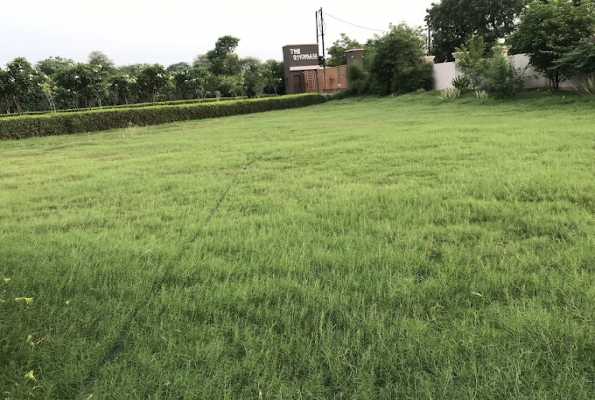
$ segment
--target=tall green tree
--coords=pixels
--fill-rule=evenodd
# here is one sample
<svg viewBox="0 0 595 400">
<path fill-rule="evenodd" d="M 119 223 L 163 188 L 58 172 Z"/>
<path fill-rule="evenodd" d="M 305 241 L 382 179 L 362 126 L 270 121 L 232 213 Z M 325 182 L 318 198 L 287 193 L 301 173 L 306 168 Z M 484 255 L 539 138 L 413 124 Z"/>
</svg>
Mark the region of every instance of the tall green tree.
<svg viewBox="0 0 595 400">
<path fill-rule="evenodd" d="M 58 56 L 56 57 L 50 57 L 46 59 L 38 61 L 35 65 L 35 68 L 43 73 L 48 76 L 51 77 L 58 73 L 58 72 L 69 68 L 76 63 L 71 59 L 63 58 Z"/>
<path fill-rule="evenodd" d="M 482 37 L 486 43 L 495 43 L 498 38 L 506 37 L 514 31 L 516 22 L 524 11 L 529 0 L 442 0 L 438 3 L 434 3 L 428 10 L 425 20 L 431 32 L 432 45 L 430 51 L 436 58 L 436 62 L 452 61 L 452 53 L 459 47 L 472 37 Z"/>
<path fill-rule="evenodd" d="M 180 62 L 168 66 L 166 70 L 171 73 L 176 72 L 182 70 L 189 70 L 191 67 L 191 65 L 185 62 Z"/>
<path fill-rule="evenodd" d="M 244 72 L 242 71 L 241 73 L 233 76 L 219 76 L 217 84 L 218 90 L 224 97 L 232 97 L 241 96 L 245 88 L 245 81 Z"/>
<path fill-rule="evenodd" d="M 182 93 L 188 97 L 194 97 L 200 99 L 204 99 L 209 91 L 214 90 L 212 83 L 213 83 L 212 74 L 205 68 L 197 67 L 192 69 L 178 71 L 174 76 L 175 85 Z"/>
<path fill-rule="evenodd" d="M 328 56 L 330 56 L 327 61 L 325 65 L 332 67 L 344 65 L 347 63 L 345 52 L 352 49 L 362 48 L 361 44 L 355 40 L 350 39 L 345 33 L 341 33 L 341 38 L 333 43 L 333 45 L 327 49 Z"/>
<path fill-rule="evenodd" d="M 556 62 L 562 68 L 567 71 L 572 78 L 582 74 L 590 74 L 595 72 L 595 34 L 594 32 L 593 37 L 582 39 L 579 43 Z"/>
<path fill-rule="evenodd" d="M 136 82 L 136 78 L 126 74 L 117 74 L 109 77 L 108 80 L 108 89 L 112 97 L 117 104 L 124 104 L 128 105 L 131 99 L 133 91 L 133 88 Z"/>
<path fill-rule="evenodd" d="M 54 100 L 55 92 L 55 88 L 52 81 L 50 77 L 46 75 L 42 72 L 39 72 L 40 82 L 38 83 L 41 90 L 45 96 L 51 110 L 55 112 L 57 108 L 56 104 Z"/>
<path fill-rule="evenodd" d="M 252 57 L 248 57 L 241 60 L 241 68 L 245 78 L 245 82 L 244 84 L 246 93 L 249 97 L 256 96 L 259 98 L 267 84 L 268 74 L 265 67 L 259 59 Z"/>
<path fill-rule="evenodd" d="M 115 73 L 116 69 L 115 63 L 110 59 L 107 55 L 100 51 L 92 51 L 88 56 L 88 64 L 92 66 L 110 74 Z"/>
<path fill-rule="evenodd" d="M 144 68 L 138 73 L 137 81 L 140 91 L 148 97 L 154 105 L 157 96 L 162 89 L 165 88 L 169 81 L 168 75 L 163 66 L 159 64 L 154 64 Z"/>
<path fill-rule="evenodd" d="M 370 75 L 378 94 L 387 95 L 392 93 L 399 94 L 410 92 L 419 89 L 430 89 L 432 82 L 432 64 L 420 60 L 424 53 L 425 38 L 421 29 L 409 27 L 406 23 L 395 26 L 391 25 L 390 32 L 381 37 L 377 37 L 372 44 L 375 50 L 374 57 L 370 66 Z"/>
<path fill-rule="evenodd" d="M 5 94 L 14 104 L 18 113 L 22 115 L 23 111 L 21 105 L 21 101 L 31 92 L 36 88 L 37 82 L 36 72 L 28 61 L 24 57 L 19 57 L 6 64 L 6 70 L 4 78 L 4 86 L 3 84 Z"/>
<path fill-rule="evenodd" d="M 101 98 L 107 93 L 107 74 L 96 66 L 92 66 L 88 64 L 78 63 L 71 67 L 58 73 L 55 78 L 56 84 L 67 91 L 72 97 L 77 109 L 81 107 L 81 100 L 85 106 L 91 109 L 96 100 L 100 105 Z"/>
<path fill-rule="evenodd" d="M 268 82 L 265 91 L 271 94 L 285 94 L 285 86 L 283 85 L 284 73 L 284 66 L 282 62 L 276 60 L 270 59 L 265 62 L 265 68 L 271 73 L 267 73 Z"/>
<path fill-rule="evenodd" d="M 123 66 L 118 67 L 117 70 L 119 73 L 131 76 L 138 76 L 138 75 L 142 69 L 149 67 L 149 64 L 143 63 L 139 63 L 141 64 L 134 64 Z"/>
<path fill-rule="evenodd" d="M 9 98 L 7 89 L 8 79 L 7 73 L 0 67 L 0 107 L 8 113 L 10 113 L 11 108 L 10 104 L 11 104 L 10 98 Z"/>
<path fill-rule="evenodd" d="M 240 63 L 239 58 L 235 52 L 240 40 L 240 39 L 228 35 L 220 38 L 217 41 L 214 49 L 207 52 L 206 57 L 210 64 L 210 71 L 215 75 L 231 76 L 240 73 Z"/>
<path fill-rule="evenodd" d="M 459 59 L 456 65 L 456 69 L 462 73 L 462 75 L 468 79 L 470 88 L 474 90 L 479 89 L 485 79 L 486 73 L 489 67 L 489 59 L 485 57 L 486 51 L 486 45 L 482 37 L 470 38 L 465 45 L 463 45 L 455 50 L 460 53 Z"/>
<path fill-rule="evenodd" d="M 203 67 L 209 69 L 210 69 L 211 65 L 211 64 L 206 54 L 200 54 L 195 57 L 192 64 L 192 67 Z"/>
<path fill-rule="evenodd" d="M 593 3 L 586 1 L 576 5 L 574 1 L 566 0 L 560 0 L 549 2 L 535 1 L 530 4 L 515 33 L 511 38 L 510 42 L 514 52 L 527 53 L 530 59 L 530 65 L 550 79 L 554 88 L 559 88 L 560 83 L 564 76 L 572 74 L 571 64 L 558 62 L 579 45 L 580 41 L 592 36 L 595 23 L 595 12 Z"/>
</svg>

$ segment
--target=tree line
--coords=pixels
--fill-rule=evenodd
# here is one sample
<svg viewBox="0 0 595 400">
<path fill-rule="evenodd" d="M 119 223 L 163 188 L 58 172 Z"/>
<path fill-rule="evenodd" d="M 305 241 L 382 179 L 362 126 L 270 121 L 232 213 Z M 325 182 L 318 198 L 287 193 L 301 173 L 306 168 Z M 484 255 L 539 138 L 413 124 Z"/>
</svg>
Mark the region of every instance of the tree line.
<svg viewBox="0 0 595 400">
<path fill-rule="evenodd" d="M 59 57 L 50 57 L 33 65 L 21 56 L 8 63 L 5 68 L 0 68 L 0 113 L 89 108 L 111 105 L 118 105 L 151 102 L 238 96 L 259 97 L 265 94 L 284 94 L 285 88 L 283 84 L 284 71 L 282 62 L 271 60 L 264 62 L 254 57 L 240 58 L 235 52 L 240 40 L 229 35 L 218 39 L 213 49 L 195 58 L 192 63 L 182 62 L 165 67 L 159 64 L 138 64 L 118 67 L 107 55 L 98 51 L 91 52 L 86 63 L 76 63 L 70 59 Z"/>
<path fill-rule="evenodd" d="M 362 68 L 354 67 L 348 72 L 352 94 L 398 94 L 432 87 L 432 70 L 419 58 L 425 55 L 435 55 L 435 62 L 453 61 L 453 53 L 462 52 L 467 59 L 476 57 L 489 59 L 479 68 L 468 72 L 492 77 L 483 81 L 494 89 L 503 83 L 509 86 L 500 93 L 514 93 L 519 82 L 519 72 L 504 64 L 499 54 L 492 55 L 494 47 L 499 53 L 498 39 L 505 38 L 511 54 L 527 53 L 530 59 L 530 65 L 550 79 L 554 88 L 558 88 L 561 80 L 589 74 L 595 72 L 595 0 L 442 0 L 433 4 L 427 11 L 426 21 L 430 32 L 403 24 L 390 27 L 389 32 L 381 36 L 376 35 L 365 43 L 359 43 L 344 34 L 328 49 L 327 65 L 336 66 L 346 64 L 345 51 L 356 48 L 364 48 L 364 62 Z M 487 69 L 493 60 L 492 74 Z M 476 50 L 469 56 L 469 48 Z M 476 54 L 479 47 L 481 55 Z"/>
<path fill-rule="evenodd" d="M 569 78 L 595 72 L 595 0 L 443 0 L 427 10 L 426 21 L 431 33 L 430 53 L 436 56 L 436 62 L 452 61 L 452 53 L 471 41 L 480 39 L 487 44 L 494 44 L 498 38 L 506 38 L 512 54 L 527 53 L 532 66 L 551 80 L 556 89 L 564 77 Z M 490 51 L 490 46 L 486 46 L 486 52 Z"/>
<path fill-rule="evenodd" d="M 400 94 L 422 89 L 432 89 L 433 72 L 432 65 L 421 60 L 425 54 L 435 55 L 435 62 L 452 61 L 452 53 L 461 51 L 468 60 L 479 57 L 491 58 L 492 49 L 499 38 L 505 38 L 511 47 L 510 54 L 527 53 L 532 66 L 551 80 L 556 89 L 562 80 L 595 72 L 595 0 L 442 0 L 427 9 L 426 21 L 430 32 L 403 24 L 390 26 L 387 34 L 377 35 L 361 44 L 343 34 L 328 50 L 328 67 L 346 64 L 345 50 L 364 48 L 364 64 L 349 69 L 350 93 L 365 94 Z M 213 49 L 195 58 L 192 63 L 182 62 L 168 66 L 140 64 L 118 67 L 102 52 L 91 52 L 87 63 L 77 63 L 69 59 L 53 57 L 37 62 L 33 67 L 25 58 L 16 58 L 0 70 L 0 112 L 15 112 L 66 109 L 160 101 L 243 96 L 258 97 L 264 94 L 285 94 L 283 63 L 273 60 L 264 62 L 252 57 L 240 59 L 235 52 L 240 40 L 230 35 L 218 39 Z M 467 75 L 482 76 L 491 89 L 506 84 L 501 93 L 516 93 L 519 81 L 518 73 L 496 56 L 491 73 L 487 64 L 477 62 Z M 469 49 L 479 49 L 481 54 L 470 54 Z"/>
<path fill-rule="evenodd" d="M 345 52 L 351 49 L 360 48 L 364 49 L 364 58 L 362 64 L 352 64 L 348 70 L 349 90 L 344 94 L 377 94 L 381 95 L 402 94 L 422 89 L 431 91 L 433 83 L 433 65 L 421 59 L 426 55 L 425 44 L 426 40 L 423 29 L 402 23 L 398 25 L 390 25 L 387 33 L 382 35 L 376 34 L 366 42 L 362 44 L 344 34 L 328 48 L 327 66 L 337 66 L 346 64 L 347 60 Z"/>
</svg>

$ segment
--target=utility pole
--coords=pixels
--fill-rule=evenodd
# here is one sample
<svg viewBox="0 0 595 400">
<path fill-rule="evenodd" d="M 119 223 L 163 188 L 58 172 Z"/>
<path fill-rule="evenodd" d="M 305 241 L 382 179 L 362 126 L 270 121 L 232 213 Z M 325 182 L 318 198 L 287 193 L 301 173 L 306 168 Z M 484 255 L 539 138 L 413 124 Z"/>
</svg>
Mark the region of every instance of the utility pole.
<svg viewBox="0 0 595 400">
<path fill-rule="evenodd" d="M 319 38 L 322 37 L 322 57 L 323 73 L 324 89 L 326 89 L 326 61 L 325 48 L 324 17 L 322 8 L 321 6 L 320 10 L 316 11 L 316 26 L 317 44 L 319 44 Z M 320 66 L 320 61 L 319 64 Z"/>
<path fill-rule="evenodd" d="M 320 29 L 322 41 L 322 48 L 323 64 L 325 70 L 326 68 L 326 64 L 325 47 L 325 43 L 324 22 L 324 18 L 322 6 L 319 11 L 320 17 Z"/>
</svg>

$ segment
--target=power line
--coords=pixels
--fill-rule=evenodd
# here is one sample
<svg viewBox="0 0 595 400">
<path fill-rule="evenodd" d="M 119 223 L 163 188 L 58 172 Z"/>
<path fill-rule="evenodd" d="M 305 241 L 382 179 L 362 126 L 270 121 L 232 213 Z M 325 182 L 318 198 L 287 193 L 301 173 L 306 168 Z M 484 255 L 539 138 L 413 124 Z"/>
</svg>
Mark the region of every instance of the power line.
<svg viewBox="0 0 595 400">
<path fill-rule="evenodd" d="M 362 29 L 364 29 L 372 31 L 382 32 L 384 33 L 389 31 L 386 30 L 381 30 L 370 28 L 365 27 L 348 22 L 333 16 L 325 12 L 323 13 L 329 17 L 330 17 L 339 21 L 356 27 Z"/>
</svg>

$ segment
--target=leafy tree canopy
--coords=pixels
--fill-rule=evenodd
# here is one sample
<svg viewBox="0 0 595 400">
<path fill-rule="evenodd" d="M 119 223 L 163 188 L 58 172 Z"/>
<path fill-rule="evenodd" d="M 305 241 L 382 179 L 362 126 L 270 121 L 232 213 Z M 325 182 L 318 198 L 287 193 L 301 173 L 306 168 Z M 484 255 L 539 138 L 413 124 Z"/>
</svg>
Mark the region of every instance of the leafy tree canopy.
<svg viewBox="0 0 595 400">
<path fill-rule="evenodd" d="M 465 78 L 468 79 L 469 87 L 474 90 L 480 89 L 480 87 L 483 81 L 489 66 L 489 60 L 485 56 L 487 47 L 483 37 L 478 37 L 476 38 L 470 38 L 467 42 L 467 44 L 456 48 L 456 51 L 460 53 L 459 59 L 456 65 L 456 69 L 460 71 Z"/>
<path fill-rule="evenodd" d="M 555 62 L 559 67 L 568 72 L 570 76 L 574 77 L 581 74 L 590 74 L 595 72 L 595 32 L 593 37 L 582 39 L 575 48 L 571 49 L 568 53 Z"/>
<path fill-rule="evenodd" d="M 207 68 L 209 69 L 211 64 L 206 54 L 200 54 L 195 57 L 192 64 L 193 67 L 202 67 Z"/>
<path fill-rule="evenodd" d="M 210 64 L 210 69 L 213 74 L 218 75 L 229 76 L 234 75 L 240 72 L 240 64 L 238 56 L 234 53 L 239 43 L 240 39 L 228 35 L 220 38 L 217 41 L 214 49 L 207 52 L 206 57 Z"/>
<path fill-rule="evenodd" d="M 347 61 L 345 53 L 348 50 L 360 48 L 363 46 L 355 40 L 350 39 L 346 34 L 342 33 L 341 35 L 341 39 L 335 41 L 331 47 L 327 49 L 328 54 L 330 57 L 327 61 L 327 66 L 336 66 L 345 65 Z"/>
<path fill-rule="evenodd" d="M 205 67 L 194 67 L 189 69 L 179 70 L 175 74 L 174 79 L 176 86 L 188 94 L 192 94 L 194 97 L 201 98 L 205 98 L 207 92 L 214 90 L 216 83 L 211 73 Z"/>
<path fill-rule="evenodd" d="M 169 83 L 169 75 L 163 66 L 159 64 L 154 64 L 141 69 L 136 80 L 140 90 L 148 96 L 153 104 L 155 103 L 156 97 L 159 91 Z"/>
<path fill-rule="evenodd" d="M 586 1 L 577 5 L 574 1 L 566 0 L 560 0 L 551 2 L 535 1 L 531 3 L 510 42 L 514 52 L 527 53 L 530 59 L 530 63 L 535 69 L 551 79 L 554 87 L 558 88 L 563 75 L 572 74 L 572 67 L 567 63 L 562 63 L 558 61 L 579 45 L 580 41 L 593 36 L 593 29 L 595 25 L 595 12 L 593 3 Z"/>
<path fill-rule="evenodd" d="M 395 26 L 391 25 L 389 33 L 381 37 L 377 37 L 371 44 L 374 49 L 374 55 L 370 67 L 370 73 L 376 87 L 377 92 L 382 95 L 387 95 L 391 93 L 401 94 L 421 88 L 428 88 L 428 78 L 431 84 L 431 64 L 423 62 L 421 58 L 424 54 L 425 38 L 420 28 L 412 28 L 405 24 Z"/>
<path fill-rule="evenodd" d="M 72 59 L 68 59 L 57 56 L 58 57 L 51 57 L 44 60 L 39 61 L 35 64 L 35 68 L 43 73 L 48 76 L 52 76 L 60 71 L 68 68 L 74 65 L 75 63 Z"/>
<path fill-rule="evenodd" d="M 249 96 L 255 95 L 260 96 L 260 95 L 266 86 L 269 78 L 269 72 L 259 59 L 252 57 L 248 57 L 241 60 L 241 69 L 244 75 L 244 89 Z"/>
<path fill-rule="evenodd" d="M 185 62 L 180 62 L 171 65 L 167 67 L 167 71 L 170 72 L 174 72 L 182 70 L 187 70 L 191 68 L 191 65 Z"/>
<path fill-rule="evenodd" d="M 24 57 L 19 57 L 6 64 L 6 70 L 4 76 L 2 78 L 3 81 L 2 88 L 4 95 L 10 97 L 14 103 L 18 112 L 22 113 L 23 111 L 20 104 L 22 99 L 29 94 L 38 82 L 38 78 L 36 72 L 28 61 Z"/>
<path fill-rule="evenodd" d="M 96 67 L 105 72 L 112 73 L 116 71 L 116 67 L 114 62 L 105 54 L 99 51 L 94 51 L 89 54 L 88 59 L 88 64 L 92 66 Z"/>
<path fill-rule="evenodd" d="M 280 94 L 285 94 L 285 86 L 283 85 L 284 73 L 284 63 L 276 60 L 270 59 L 265 62 L 265 67 L 271 72 L 269 76 L 269 81 L 267 85 L 267 89 L 269 93 Z"/>
<path fill-rule="evenodd" d="M 143 69 L 149 66 L 150 65 L 145 63 L 143 64 L 135 64 L 123 66 L 118 67 L 118 71 L 123 74 L 134 75 L 138 75 L 142 69 Z"/>
<path fill-rule="evenodd" d="M 514 31 L 515 23 L 524 11 L 529 0 L 443 0 L 439 3 L 435 3 L 428 9 L 425 20 L 431 32 L 432 42 L 431 53 L 436 56 L 436 62 L 452 61 L 452 53 L 465 42 L 472 37 L 483 37 L 486 43 L 494 43 L 498 39 L 509 35 Z"/>
<path fill-rule="evenodd" d="M 108 80 L 108 89 L 115 98 L 118 103 L 123 103 L 128 104 L 133 88 L 136 83 L 136 78 L 125 74 L 117 74 L 111 76 Z"/>
<path fill-rule="evenodd" d="M 107 81 L 107 74 L 98 67 L 87 64 L 77 63 L 70 68 L 60 71 L 56 76 L 56 83 L 61 87 L 68 91 L 73 97 L 78 109 L 80 100 L 83 100 L 87 107 L 91 107 L 93 100 L 100 97 L 106 91 Z"/>
<path fill-rule="evenodd" d="M 232 53 L 234 53 L 236 49 L 239 44 L 240 39 L 228 35 L 219 38 L 215 44 L 215 48 L 207 53 L 207 57 L 210 59 L 215 58 L 220 58 Z"/>
</svg>

